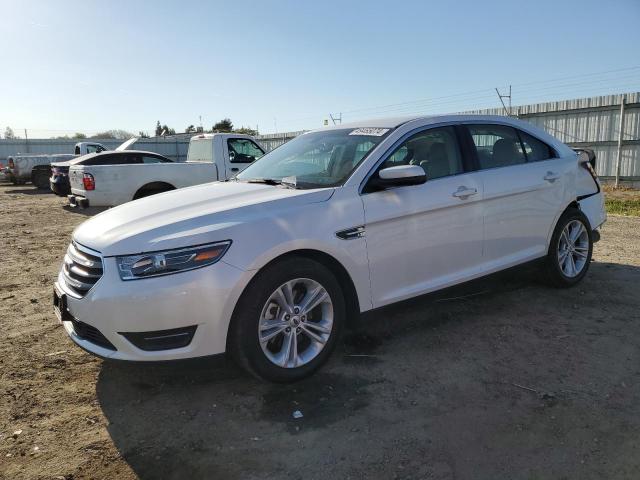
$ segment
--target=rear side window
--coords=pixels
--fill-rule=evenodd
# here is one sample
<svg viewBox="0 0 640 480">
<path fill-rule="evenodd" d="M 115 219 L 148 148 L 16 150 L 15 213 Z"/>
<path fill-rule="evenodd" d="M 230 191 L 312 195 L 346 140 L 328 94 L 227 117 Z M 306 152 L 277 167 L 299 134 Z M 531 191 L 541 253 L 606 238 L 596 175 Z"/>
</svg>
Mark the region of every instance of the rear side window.
<svg viewBox="0 0 640 480">
<path fill-rule="evenodd" d="M 229 157 L 231 163 L 250 163 L 264 155 L 264 151 L 255 143 L 248 139 L 241 139 L 238 138 L 234 139 L 228 139 L 227 144 L 228 145 Z"/>
<path fill-rule="evenodd" d="M 86 149 L 87 151 L 87 153 L 99 153 L 105 150 L 105 148 L 100 145 L 87 145 Z"/>
<path fill-rule="evenodd" d="M 172 163 L 171 160 L 153 156 L 146 155 L 142 155 L 142 162 L 146 164 L 151 163 Z"/>
<path fill-rule="evenodd" d="M 120 165 L 129 164 L 138 164 L 142 163 L 142 159 L 141 155 L 137 154 L 127 154 L 125 155 L 114 155 L 112 160 L 110 164 Z"/>
<path fill-rule="evenodd" d="M 141 155 L 137 154 L 108 154 L 106 155 L 98 155 L 82 163 L 86 165 L 113 165 L 134 164 L 138 164 L 142 163 Z"/>
<path fill-rule="evenodd" d="M 528 162 L 532 162 L 545 160 L 556 157 L 556 155 L 552 148 L 543 142 L 525 132 L 518 130 L 518 131 L 526 157 Z"/>
<path fill-rule="evenodd" d="M 476 148 L 477 154 L 481 169 L 488 169 L 516 165 L 526 163 L 526 157 L 523 151 L 517 131 L 511 127 L 500 125 L 469 125 L 468 128 Z"/>
</svg>

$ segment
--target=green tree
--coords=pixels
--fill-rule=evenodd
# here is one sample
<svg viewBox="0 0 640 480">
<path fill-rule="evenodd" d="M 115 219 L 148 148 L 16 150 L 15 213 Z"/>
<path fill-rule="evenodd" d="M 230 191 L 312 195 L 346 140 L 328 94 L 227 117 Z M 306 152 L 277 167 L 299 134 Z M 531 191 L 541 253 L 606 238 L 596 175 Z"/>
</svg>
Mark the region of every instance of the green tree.
<svg viewBox="0 0 640 480">
<path fill-rule="evenodd" d="M 257 136 L 259 134 L 258 130 L 252 129 L 248 127 L 241 127 L 233 130 L 234 133 L 244 134 L 253 136 Z"/>
<path fill-rule="evenodd" d="M 108 130 L 103 132 L 99 132 L 89 138 L 98 139 L 96 138 L 104 139 L 115 139 L 124 140 L 129 139 L 135 136 L 134 134 L 125 130 L 118 129 Z"/>
<path fill-rule="evenodd" d="M 7 126 L 5 130 L 4 138 L 7 139 L 16 139 L 20 137 L 17 137 L 11 127 Z"/>
<path fill-rule="evenodd" d="M 164 136 L 171 135 L 175 135 L 176 133 L 175 129 L 168 127 L 166 124 L 162 126 Z"/>
<path fill-rule="evenodd" d="M 159 120 L 158 119 L 155 129 L 155 136 L 161 136 L 162 134 L 162 127 Z"/>
<path fill-rule="evenodd" d="M 185 133 L 189 134 L 191 133 L 195 133 L 196 131 L 196 127 L 195 129 L 194 125 L 190 125 L 185 129 Z"/>
<path fill-rule="evenodd" d="M 86 139 L 87 137 L 88 136 L 83 133 L 79 132 L 77 132 L 70 138 L 74 139 L 78 139 L 78 140 L 82 139 Z"/>
<path fill-rule="evenodd" d="M 233 126 L 232 122 L 229 118 L 225 118 L 215 124 L 214 123 L 213 129 L 212 127 L 213 132 L 224 132 L 228 133 L 233 131 Z"/>
</svg>

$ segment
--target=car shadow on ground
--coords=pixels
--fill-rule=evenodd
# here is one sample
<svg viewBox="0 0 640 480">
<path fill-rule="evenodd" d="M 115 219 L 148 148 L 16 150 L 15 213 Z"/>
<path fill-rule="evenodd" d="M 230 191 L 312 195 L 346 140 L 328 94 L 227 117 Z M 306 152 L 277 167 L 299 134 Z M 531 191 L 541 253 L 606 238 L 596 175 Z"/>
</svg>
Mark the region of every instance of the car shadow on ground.
<svg viewBox="0 0 640 480">
<path fill-rule="evenodd" d="M 69 205 L 65 205 L 61 208 L 70 213 L 87 217 L 91 217 L 108 209 L 108 207 L 90 207 L 84 208 L 76 207 L 72 207 Z"/>
<path fill-rule="evenodd" d="M 410 313 L 450 302 L 464 302 L 468 299 L 499 295 L 536 284 L 539 270 L 531 266 L 522 268 L 516 273 L 508 271 L 378 310 L 352 322 L 327 366 L 311 377 L 292 385 L 278 385 L 262 382 L 246 374 L 225 356 L 152 364 L 104 361 L 97 383 L 97 396 L 108 423 L 108 431 L 122 456 L 140 478 L 245 478 L 248 472 L 285 476 L 286 466 L 278 461 L 283 453 L 295 448 L 297 436 L 317 430 L 321 430 L 355 415 L 369 404 L 368 386 L 383 381 L 361 373 L 378 360 L 376 350 L 399 340 L 416 330 L 432 328 L 443 321 L 441 316 L 417 325 Z M 257 452 L 266 445 L 280 453 L 267 461 Z M 297 410 L 307 413 L 303 428 L 294 415 Z"/>
<path fill-rule="evenodd" d="M 4 189 L 4 193 L 9 194 L 15 194 L 38 195 L 53 195 L 50 189 L 39 189 L 34 186 L 26 185 L 24 186 L 8 186 Z"/>
</svg>

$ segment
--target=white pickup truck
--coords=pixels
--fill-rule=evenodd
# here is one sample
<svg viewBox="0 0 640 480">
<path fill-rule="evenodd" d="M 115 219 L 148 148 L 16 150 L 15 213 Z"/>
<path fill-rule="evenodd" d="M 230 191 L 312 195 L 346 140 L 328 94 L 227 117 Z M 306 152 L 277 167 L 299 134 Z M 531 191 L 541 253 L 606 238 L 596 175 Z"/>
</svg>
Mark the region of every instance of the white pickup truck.
<svg viewBox="0 0 640 480">
<path fill-rule="evenodd" d="M 178 188 L 227 179 L 237 174 L 265 153 L 264 149 L 249 135 L 218 133 L 214 134 L 201 134 L 191 138 L 186 163 L 150 163 L 119 165 L 74 165 L 69 170 L 71 193 L 68 197 L 70 206 L 79 206 L 83 208 L 91 206 L 115 206 L 129 201 Z"/>
<path fill-rule="evenodd" d="M 50 164 L 54 162 L 62 162 L 90 153 L 96 153 L 107 150 L 105 146 L 99 143 L 91 142 L 80 142 L 75 145 L 73 154 L 51 154 L 29 155 L 14 155 L 8 157 L 8 164 L 5 170 L 5 174 L 10 181 L 14 184 L 23 184 L 30 180 L 38 189 L 49 189 L 49 182 Z"/>
</svg>

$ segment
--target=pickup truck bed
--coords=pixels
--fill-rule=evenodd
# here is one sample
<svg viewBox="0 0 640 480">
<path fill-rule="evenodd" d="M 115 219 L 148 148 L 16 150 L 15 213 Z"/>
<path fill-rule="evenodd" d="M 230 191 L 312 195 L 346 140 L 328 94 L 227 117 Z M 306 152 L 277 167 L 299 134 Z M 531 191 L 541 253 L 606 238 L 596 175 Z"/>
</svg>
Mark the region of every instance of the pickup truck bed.
<svg viewBox="0 0 640 480">
<path fill-rule="evenodd" d="M 124 168 L 115 168 L 111 165 L 91 166 L 81 165 L 71 167 L 69 174 L 72 194 L 68 196 L 71 206 L 78 205 L 82 207 L 95 206 L 115 206 L 139 198 L 160 192 L 213 181 L 218 179 L 217 167 L 214 163 L 196 162 L 190 163 L 169 163 L 128 165 Z M 91 182 L 85 179 L 87 175 L 91 176 L 94 187 L 91 191 Z"/>
</svg>

